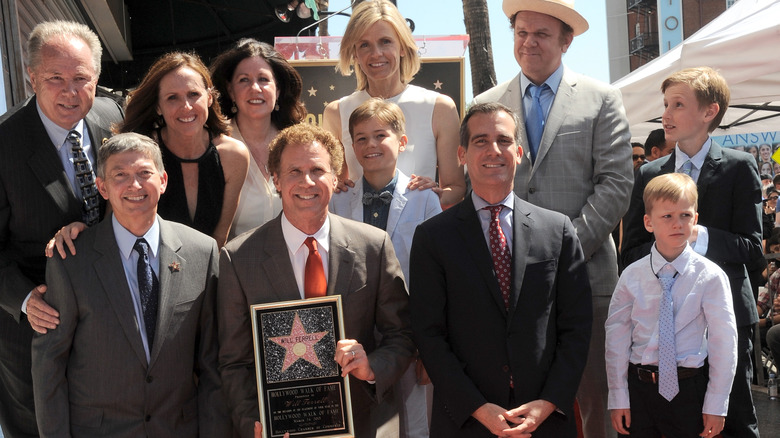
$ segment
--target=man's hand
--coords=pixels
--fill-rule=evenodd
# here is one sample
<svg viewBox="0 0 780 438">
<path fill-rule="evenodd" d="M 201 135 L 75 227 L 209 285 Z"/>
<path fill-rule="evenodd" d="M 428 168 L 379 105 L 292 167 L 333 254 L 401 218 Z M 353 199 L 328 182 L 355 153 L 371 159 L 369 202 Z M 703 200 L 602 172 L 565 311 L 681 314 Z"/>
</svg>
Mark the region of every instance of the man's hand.
<svg viewBox="0 0 780 438">
<path fill-rule="evenodd" d="M 415 362 L 417 383 L 419 385 L 426 385 L 432 383 L 423 364 L 421 359 L 417 358 Z"/>
<path fill-rule="evenodd" d="M 365 381 L 375 381 L 375 376 L 368 360 L 367 355 L 362 345 L 355 340 L 347 339 L 338 342 L 334 359 L 342 368 L 342 378 L 350 374 L 356 378 Z"/>
<path fill-rule="evenodd" d="M 67 246 L 71 255 L 75 255 L 76 251 L 73 242 L 82 231 L 88 227 L 84 222 L 73 222 L 61 228 L 47 244 L 45 248 L 45 255 L 50 258 L 53 256 L 55 247 L 63 260 L 66 258 L 65 246 Z"/>
<path fill-rule="evenodd" d="M 724 428 L 725 421 L 725 417 L 707 414 L 702 414 L 703 416 L 704 429 L 699 435 L 704 438 L 709 438 L 717 436 Z"/>
<path fill-rule="evenodd" d="M 47 333 L 47 329 L 55 329 L 59 323 L 59 313 L 44 301 L 43 296 L 47 289 L 47 285 L 39 285 L 31 291 L 26 310 L 28 321 L 33 329 L 37 332 L 43 334 Z"/>
<path fill-rule="evenodd" d="M 347 178 L 343 180 L 339 180 L 336 187 L 334 191 L 335 193 L 346 192 L 350 189 L 348 188 L 353 188 L 356 184 L 350 179 Z"/>
<path fill-rule="evenodd" d="M 511 426 L 507 423 L 505 415 L 508 412 L 503 408 L 497 405 L 489 403 L 485 403 L 472 413 L 472 417 L 476 419 L 491 432 L 491 434 L 501 437 L 506 436 L 506 431 Z"/>
<path fill-rule="evenodd" d="M 529 434 L 534 431 L 548 418 L 551 413 L 555 411 L 555 405 L 545 400 L 535 400 L 506 412 L 505 417 L 510 424 L 515 424 L 519 425 L 511 430 L 525 434 Z M 507 436 L 516 436 L 511 434 Z"/>
<path fill-rule="evenodd" d="M 619 434 L 628 435 L 631 423 L 631 418 L 630 409 L 614 409 L 610 411 L 612 426 Z"/>
</svg>

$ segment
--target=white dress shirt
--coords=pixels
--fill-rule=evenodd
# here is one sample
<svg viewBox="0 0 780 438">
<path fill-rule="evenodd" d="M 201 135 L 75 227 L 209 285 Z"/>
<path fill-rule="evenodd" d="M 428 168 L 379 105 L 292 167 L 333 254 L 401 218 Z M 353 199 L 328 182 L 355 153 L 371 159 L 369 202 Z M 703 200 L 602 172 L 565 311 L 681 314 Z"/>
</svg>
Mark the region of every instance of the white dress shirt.
<svg viewBox="0 0 780 438">
<path fill-rule="evenodd" d="M 676 354 L 678 367 L 701 368 L 709 356 L 709 380 L 704 400 L 703 413 L 722 416 L 726 416 L 731 385 L 736 371 L 737 343 L 737 332 L 728 277 L 718 266 L 686 246 L 682 254 L 670 262 L 679 274 L 672 288 L 674 312 Z M 658 365 L 659 306 L 663 291 L 656 274 L 667 262 L 653 244 L 650 254 L 628 266 L 621 275 L 611 300 L 608 317 L 605 324 L 607 377 L 609 386 L 608 409 L 630 409 L 627 375 L 629 362 L 639 365 Z"/>
<path fill-rule="evenodd" d="M 697 183 L 706 158 L 711 148 L 712 140 L 709 136 L 699 151 L 692 157 L 690 157 L 680 149 L 678 144 L 675 147 L 675 172 L 682 173 L 682 167 L 689 159 L 693 165 L 690 174 L 691 178 Z M 692 246 L 695 251 L 701 255 L 706 255 L 708 247 L 709 236 L 707 227 L 701 225 L 697 225 L 697 239 Z"/>
<path fill-rule="evenodd" d="M 305 299 L 304 284 L 305 265 L 309 252 L 308 247 L 303 243 L 309 235 L 299 230 L 289 222 L 284 213 L 282 212 L 281 223 L 283 235 L 288 251 L 301 299 Z M 328 265 L 329 237 L 330 223 L 327 216 L 324 224 L 315 234 L 310 235 L 316 239 L 318 247 L 318 251 L 321 255 L 326 281 L 329 279 Z"/>
<path fill-rule="evenodd" d="M 159 255 L 160 233 L 158 218 L 155 220 L 150 228 L 143 236 L 137 237 L 121 225 L 112 213 L 112 223 L 114 234 L 120 253 L 127 282 L 130 290 L 138 328 L 148 363 L 150 359 L 150 350 L 146 330 L 137 275 L 139 253 L 133 249 L 137 239 L 144 238 L 149 246 L 150 250 L 149 258 L 151 267 L 158 281 L 160 277 L 159 268 Z"/>
</svg>

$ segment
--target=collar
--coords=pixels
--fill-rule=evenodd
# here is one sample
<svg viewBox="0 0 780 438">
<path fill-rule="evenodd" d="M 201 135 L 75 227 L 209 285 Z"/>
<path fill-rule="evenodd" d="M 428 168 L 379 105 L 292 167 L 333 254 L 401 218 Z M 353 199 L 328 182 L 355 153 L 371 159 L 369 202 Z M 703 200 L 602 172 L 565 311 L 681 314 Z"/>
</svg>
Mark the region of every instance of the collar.
<svg viewBox="0 0 780 438">
<path fill-rule="evenodd" d="M 513 208 L 513 199 L 514 193 L 510 191 L 510 192 L 502 201 L 497 204 L 490 204 L 479 196 L 473 191 L 471 193 L 472 201 L 477 212 L 484 208 L 493 205 L 502 205 L 507 208 L 511 211 Z"/>
<path fill-rule="evenodd" d="M 362 177 L 363 185 L 363 193 L 379 194 L 385 191 L 389 191 L 391 194 L 395 192 L 395 188 L 397 184 L 398 178 L 398 169 L 396 169 L 393 177 L 389 183 L 383 188 L 379 190 L 374 190 L 372 186 L 368 183 L 364 176 Z"/>
<path fill-rule="evenodd" d="M 543 83 L 546 83 L 555 96 L 561 81 L 563 76 L 563 62 L 559 66 Z M 526 77 L 521 70 L 520 76 L 520 80 L 521 88 L 524 98 L 528 88 L 528 86 L 532 84 L 532 81 Z"/>
<path fill-rule="evenodd" d="M 711 137 L 708 137 L 699 151 L 692 157 L 687 156 L 676 144 L 675 149 L 675 169 L 679 169 L 685 162 L 689 160 L 695 165 L 698 170 L 702 169 L 705 160 L 711 148 L 712 142 Z"/>
<path fill-rule="evenodd" d="M 672 265 L 678 273 L 684 272 L 692 256 L 693 250 L 689 244 L 686 244 L 686 246 L 682 253 L 672 261 L 668 261 L 660 254 L 656 248 L 656 244 L 654 243 L 651 248 L 650 258 L 652 271 L 656 276 L 659 272 L 667 263 Z"/>
<path fill-rule="evenodd" d="M 281 223 L 282 231 L 284 239 L 290 253 L 295 254 L 304 244 L 305 239 L 309 236 L 291 224 L 282 211 Z M 317 241 L 318 245 L 327 253 L 329 250 L 329 236 L 330 226 L 329 215 L 328 215 L 323 225 L 317 232 L 312 235 Z"/>
<path fill-rule="evenodd" d="M 55 123 L 44 114 L 36 99 L 36 108 L 47 133 L 52 142 L 58 151 L 61 149 L 65 142 L 67 136 L 70 131 L 73 130 L 77 131 L 81 136 L 83 145 L 85 136 L 84 135 L 84 121 L 83 119 L 78 122 L 73 129 L 69 130 L 64 129 Z"/>
<path fill-rule="evenodd" d="M 149 245 L 153 258 L 158 255 L 160 240 L 160 236 L 159 217 L 156 217 L 152 225 L 143 236 L 136 236 L 129 231 L 119 223 L 115 216 L 112 213 L 112 224 L 115 238 L 117 242 L 120 252 L 125 259 L 129 259 L 134 249 L 133 249 L 137 239 L 144 238 Z"/>
</svg>

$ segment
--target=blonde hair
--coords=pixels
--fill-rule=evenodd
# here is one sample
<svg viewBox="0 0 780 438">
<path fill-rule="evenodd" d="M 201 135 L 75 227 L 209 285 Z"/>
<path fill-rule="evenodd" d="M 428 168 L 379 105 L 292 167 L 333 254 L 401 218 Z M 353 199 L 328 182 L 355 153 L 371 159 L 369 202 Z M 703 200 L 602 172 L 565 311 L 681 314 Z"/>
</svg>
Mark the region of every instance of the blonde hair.
<svg viewBox="0 0 780 438">
<path fill-rule="evenodd" d="M 405 118 L 403 113 L 399 106 L 392 102 L 379 98 L 371 98 L 360 105 L 352 112 L 349 118 L 349 133 L 352 138 L 354 135 L 354 127 L 358 124 L 366 121 L 370 119 L 375 119 L 384 125 L 386 125 L 399 137 L 405 134 Z"/>
<path fill-rule="evenodd" d="M 720 124 L 728 108 L 730 97 L 730 91 L 727 83 L 723 76 L 713 69 L 705 66 L 703 67 L 688 68 L 674 73 L 665 79 L 662 84 L 661 88 L 662 94 L 670 87 L 678 84 L 682 84 L 686 85 L 692 89 L 696 97 L 700 107 L 706 107 L 713 103 L 719 104 L 719 110 L 716 116 L 711 122 L 708 128 L 708 132 L 714 131 Z"/>
<path fill-rule="evenodd" d="M 339 49 L 339 61 L 336 68 L 342 75 L 349 76 L 354 69 L 357 80 L 357 90 L 365 90 L 368 85 L 367 78 L 365 74 L 356 63 L 356 45 L 361 37 L 365 34 L 368 28 L 380 20 L 389 24 L 394 30 L 401 46 L 400 71 L 400 78 L 402 83 L 407 84 L 411 81 L 420 68 L 420 60 L 417 53 L 418 49 L 410 30 L 404 18 L 393 4 L 387 0 L 375 0 L 373 1 L 365 1 L 356 6 L 348 23 Z"/>
<path fill-rule="evenodd" d="M 696 184 L 689 175 L 682 173 L 670 173 L 655 177 L 646 186 L 643 193 L 643 199 L 645 207 L 645 213 L 649 215 L 651 213 L 653 205 L 658 201 L 666 201 L 677 202 L 684 198 L 697 210 L 698 200 L 698 193 Z"/>
</svg>

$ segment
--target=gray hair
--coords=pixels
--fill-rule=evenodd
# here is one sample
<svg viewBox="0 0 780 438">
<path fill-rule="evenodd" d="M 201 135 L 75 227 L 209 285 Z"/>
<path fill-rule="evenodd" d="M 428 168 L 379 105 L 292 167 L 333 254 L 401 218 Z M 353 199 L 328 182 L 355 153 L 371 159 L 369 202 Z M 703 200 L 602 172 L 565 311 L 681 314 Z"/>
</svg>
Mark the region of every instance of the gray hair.
<svg viewBox="0 0 780 438">
<path fill-rule="evenodd" d="M 92 55 L 93 64 L 96 77 L 99 77 L 101 70 L 102 47 L 98 36 L 87 26 L 83 24 L 74 22 L 57 20 L 59 21 L 55 21 L 43 22 L 35 26 L 28 38 L 27 44 L 28 66 L 31 70 L 35 70 L 41 63 L 41 49 L 51 39 L 58 36 L 73 36 L 78 38 L 85 42 L 89 47 Z"/>
<path fill-rule="evenodd" d="M 157 143 L 150 137 L 132 132 L 128 132 L 115 135 L 101 145 L 98 150 L 97 176 L 104 180 L 105 176 L 105 166 L 107 161 L 111 156 L 127 152 L 137 152 L 141 153 L 152 160 L 161 175 L 164 171 L 164 166 L 161 151 Z"/>
<path fill-rule="evenodd" d="M 467 149 L 469 145 L 470 131 L 469 132 L 468 122 L 473 115 L 478 114 L 494 114 L 499 112 L 503 112 L 510 116 L 514 122 L 515 126 L 514 137 L 515 143 L 520 144 L 520 129 L 518 115 L 508 107 L 498 102 L 487 102 L 483 103 L 475 104 L 469 107 L 461 123 L 459 135 L 460 137 L 460 146 Z"/>
</svg>

